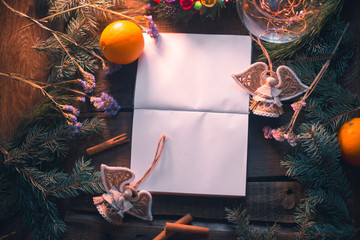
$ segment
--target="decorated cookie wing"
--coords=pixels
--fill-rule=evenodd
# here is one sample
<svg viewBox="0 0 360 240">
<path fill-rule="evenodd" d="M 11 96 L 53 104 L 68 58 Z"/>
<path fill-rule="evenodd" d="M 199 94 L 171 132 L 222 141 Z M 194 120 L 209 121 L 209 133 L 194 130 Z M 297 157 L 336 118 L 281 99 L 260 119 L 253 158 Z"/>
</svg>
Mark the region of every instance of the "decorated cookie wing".
<svg viewBox="0 0 360 240">
<path fill-rule="evenodd" d="M 265 63 L 261 62 L 256 62 L 250 66 L 242 72 L 238 74 L 233 74 L 232 76 L 234 79 L 241 87 L 245 92 L 252 95 L 256 95 L 255 92 L 259 87 L 263 85 L 261 81 L 261 76 L 262 72 L 268 69 L 268 67 Z"/>
<path fill-rule="evenodd" d="M 124 192 L 124 187 L 125 185 L 130 183 L 134 180 L 135 176 L 134 172 L 127 168 L 119 167 L 109 167 L 103 164 L 102 163 L 101 168 L 102 181 L 106 191 L 108 191 L 114 186 L 118 191 L 123 192 Z"/>
<path fill-rule="evenodd" d="M 142 190 L 138 192 L 138 197 L 134 200 L 130 200 L 131 204 L 132 202 L 133 207 L 129 210 L 126 212 L 137 217 L 141 219 L 146 220 L 152 221 L 153 217 L 152 216 L 151 208 L 152 204 L 152 198 L 151 194 L 148 191 Z"/>
<path fill-rule="evenodd" d="M 122 222 L 123 217 L 122 216 L 118 214 L 118 212 L 110 203 L 106 202 L 102 196 L 98 196 L 93 198 L 93 201 L 97 209 L 102 217 L 109 222 L 116 225 L 120 225 Z"/>
<path fill-rule="evenodd" d="M 279 66 L 277 69 L 277 75 L 279 79 L 279 82 L 275 87 L 281 90 L 281 94 L 279 96 L 280 100 L 287 100 L 295 97 L 307 91 L 308 87 L 308 86 L 304 85 L 296 75 L 289 67 L 285 66 Z"/>
</svg>

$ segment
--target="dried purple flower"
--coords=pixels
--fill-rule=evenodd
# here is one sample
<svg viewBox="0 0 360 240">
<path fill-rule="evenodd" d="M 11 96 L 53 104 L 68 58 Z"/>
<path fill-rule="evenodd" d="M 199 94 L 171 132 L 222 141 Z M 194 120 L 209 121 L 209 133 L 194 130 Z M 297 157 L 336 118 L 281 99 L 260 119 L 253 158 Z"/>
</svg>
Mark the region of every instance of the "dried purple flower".
<svg viewBox="0 0 360 240">
<path fill-rule="evenodd" d="M 304 107 L 306 106 L 306 102 L 302 101 L 297 101 L 299 102 L 295 102 L 291 104 L 291 106 L 295 112 L 296 111 L 299 109 L 300 105 Z"/>
<path fill-rule="evenodd" d="M 96 85 L 95 77 L 94 75 L 87 72 L 84 72 L 83 74 L 84 80 L 80 79 L 78 79 L 83 88 L 85 93 L 92 93 Z"/>
<path fill-rule="evenodd" d="M 77 117 L 75 115 L 68 113 L 64 113 L 65 119 L 66 117 L 67 122 L 70 127 L 71 133 L 74 134 L 78 133 L 80 130 L 82 125 L 81 123 L 77 121 Z M 74 109 L 76 109 L 78 111 L 75 107 Z"/>
<path fill-rule="evenodd" d="M 108 95 L 107 93 L 103 92 L 102 92 L 100 97 L 91 97 L 90 100 L 93 104 L 98 110 L 104 110 L 105 114 L 112 115 L 116 115 L 117 113 L 120 109 L 120 107 L 114 98 Z"/>
<path fill-rule="evenodd" d="M 71 111 L 71 113 L 74 109 L 75 108 L 71 105 L 63 105 L 62 108 L 67 111 Z"/>
<path fill-rule="evenodd" d="M 284 134 L 284 137 L 287 141 L 292 147 L 294 147 L 298 144 L 296 142 L 299 137 L 300 136 L 295 136 L 295 135 L 291 133 L 289 134 Z"/>
<path fill-rule="evenodd" d="M 264 136 L 266 139 L 271 139 L 273 138 L 272 133 L 272 129 L 268 126 L 266 126 L 263 128 Z"/>
<path fill-rule="evenodd" d="M 69 123 L 69 124 L 71 131 L 72 134 L 76 134 L 76 133 L 80 132 L 81 126 L 82 128 L 82 123 L 78 122 L 73 122 Z"/>
<path fill-rule="evenodd" d="M 71 105 L 61 105 L 61 108 L 66 111 L 72 112 L 75 116 L 79 116 L 80 112 L 78 109 Z"/>
<path fill-rule="evenodd" d="M 284 134 L 281 130 L 280 128 L 276 129 L 272 129 L 271 132 L 272 135 L 275 140 L 282 142 L 285 140 L 284 135 Z"/>
<path fill-rule="evenodd" d="M 85 97 L 77 97 L 76 100 L 81 102 L 85 102 Z"/>
<path fill-rule="evenodd" d="M 72 112 L 75 116 L 79 116 L 80 115 L 80 111 L 76 108 L 74 108 Z"/>
<path fill-rule="evenodd" d="M 151 14 L 150 16 L 147 16 L 147 18 L 149 22 L 149 27 L 146 31 L 146 33 L 150 35 L 150 36 L 156 40 L 158 40 L 159 35 L 159 31 L 156 24 L 153 22 Z"/>
</svg>

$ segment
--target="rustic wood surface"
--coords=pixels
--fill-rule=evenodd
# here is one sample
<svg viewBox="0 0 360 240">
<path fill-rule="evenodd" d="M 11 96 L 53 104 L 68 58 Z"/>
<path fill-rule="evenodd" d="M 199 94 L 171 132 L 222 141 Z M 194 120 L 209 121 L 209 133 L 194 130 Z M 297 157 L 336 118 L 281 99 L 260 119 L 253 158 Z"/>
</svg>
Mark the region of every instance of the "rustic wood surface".
<svg viewBox="0 0 360 240">
<path fill-rule="evenodd" d="M 41 81 L 45 81 L 48 74 L 46 56 L 35 51 L 32 47 L 39 38 L 43 39 L 50 35 L 36 26 L 31 27 L 25 31 L 18 31 L 19 27 L 29 23 L 28 20 L 19 17 L 14 14 L 1 3 L 0 10 L 0 72 L 16 73 Z M 1 125 L 0 130 L 0 138 L 6 138 L 10 137 L 20 119 L 29 108 L 41 98 L 41 92 L 31 87 L 4 77 L 0 76 L 0 121 Z M 13 7 L 33 17 L 37 18 L 42 17 L 43 11 L 37 8 L 36 1 L 18 1 L 11 1 Z"/>
<path fill-rule="evenodd" d="M 295 239 L 294 211 L 304 193 L 300 185 L 285 176 L 285 169 L 280 167 L 280 161 L 289 149 L 288 145 L 264 139 L 261 128 L 266 125 L 274 127 L 285 124 L 292 115 L 288 103 L 285 107 L 285 115 L 278 119 L 263 118 L 251 114 L 249 120 L 248 166 L 247 175 L 247 197 L 241 198 L 166 195 L 153 195 L 153 206 L 154 222 L 144 222 L 127 215 L 123 226 L 114 226 L 107 223 L 98 213 L 92 202 L 92 196 L 83 196 L 73 200 L 59 203 L 59 209 L 69 227 L 63 239 L 151 239 L 161 232 L 166 221 L 173 222 L 189 212 L 194 218 L 193 225 L 210 227 L 210 234 L 206 237 L 192 235 L 176 234 L 170 239 L 237 239 L 232 229 L 225 219 L 225 207 L 233 207 L 241 204 L 247 207 L 252 221 L 261 231 L 275 222 L 281 225 L 280 239 Z M 137 62 L 124 66 L 114 74 L 107 76 L 101 70 L 96 75 L 97 83 L 96 94 L 105 91 L 114 96 L 122 107 L 120 113 L 114 117 L 110 118 L 85 106 L 81 107 L 81 119 L 98 115 L 105 118 L 105 129 L 101 136 L 91 137 L 73 146 L 72 153 L 67 160 L 67 169 L 71 169 L 74 160 L 86 154 L 85 149 L 123 133 L 127 133 L 131 140 L 136 66 Z M 46 59 L 31 49 L 37 38 L 44 39 L 49 35 L 35 26 L 21 32 L 16 32 L 17 28 L 29 22 L 11 13 L 0 4 L 0 24 L 1 28 L 0 41 L 0 71 L 21 73 L 26 76 L 45 81 L 47 73 Z M 16 123 L 26 110 L 41 97 L 39 92 L 7 79 L 0 78 L 2 85 L 0 89 L 0 137 L 9 137 L 15 128 Z M 162 20 L 156 22 L 161 32 L 174 32 L 220 34 L 246 34 L 247 30 L 242 25 L 235 10 L 228 12 L 216 21 L 202 21 L 196 18 L 188 24 L 175 25 L 171 22 Z M 131 141 L 92 156 L 94 166 L 98 171 L 101 163 L 115 166 L 130 167 L 130 159 Z M 360 169 L 345 165 L 345 169 L 349 178 L 353 193 L 349 206 L 354 225 L 360 227 L 360 190 L 358 186 L 360 179 Z M 346 16 L 352 24 L 351 29 L 355 36 L 359 36 L 360 17 L 354 9 L 360 9 L 359 1 L 348 1 L 345 5 L 345 11 L 350 12 Z M 39 12 L 36 6 L 36 0 L 17 0 L 10 3 L 13 7 L 39 19 Z M 16 232 L 7 239 L 28 239 L 27 230 L 21 230 L 21 221 L 14 218 L 14 227 L 10 227 L 8 233 L 14 228 Z M 353 81 L 345 84 L 354 91 L 359 81 Z M 360 79 L 359 73 L 351 76 Z"/>
</svg>

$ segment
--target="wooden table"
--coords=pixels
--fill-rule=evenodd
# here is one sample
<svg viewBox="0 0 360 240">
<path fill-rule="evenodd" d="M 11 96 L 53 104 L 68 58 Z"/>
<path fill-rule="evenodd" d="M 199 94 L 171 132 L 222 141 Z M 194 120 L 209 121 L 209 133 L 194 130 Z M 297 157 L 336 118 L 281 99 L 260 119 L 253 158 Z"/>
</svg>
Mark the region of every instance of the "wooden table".
<svg viewBox="0 0 360 240">
<path fill-rule="evenodd" d="M 123 226 L 114 226 L 106 222 L 98 213 L 92 202 L 92 196 L 83 196 L 73 200 L 60 203 L 60 208 L 68 227 L 63 239 L 151 239 L 161 232 L 167 220 L 173 222 L 189 212 L 193 216 L 195 225 L 210 227 L 209 238 L 190 235 L 178 234 L 170 239 L 237 239 L 231 226 L 225 219 L 225 207 L 233 207 L 242 204 L 247 208 L 251 219 L 255 225 L 261 229 L 276 222 L 281 224 L 280 239 L 293 239 L 296 231 L 294 220 L 295 209 L 303 195 L 303 190 L 300 184 L 285 176 L 285 169 L 280 166 L 280 161 L 289 149 L 288 145 L 265 139 L 262 132 L 262 128 L 267 125 L 274 127 L 284 125 L 290 118 L 292 113 L 289 104 L 285 104 L 285 115 L 278 119 L 271 119 L 250 114 L 249 119 L 247 186 L 247 197 L 239 198 L 164 195 L 153 195 L 153 214 L 155 219 L 151 222 L 141 221 L 126 214 Z M 102 135 L 90 138 L 73 147 L 72 154 L 68 159 L 67 166 L 69 170 L 72 166 L 73 161 L 86 154 L 85 149 L 122 133 L 127 133 L 131 140 L 133 111 L 134 90 L 137 62 L 124 66 L 116 73 L 106 76 L 102 70 L 96 74 L 97 84 L 95 96 L 104 90 L 114 97 L 122 107 L 119 113 L 115 117 L 109 118 L 102 113 L 82 109 L 82 118 L 100 116 L 105 119 L 105 128 Z M 24 39 L 31 43 L 23 44 L 19 39 L 20 34 L 13 31 L 26 21 L 15 16 L 1 5 L 0 11 L 1 15 L 0 22 L 2 27 L 7 23 L 1 35 L 1 71 L 7 71 L 18 72 L 31 77 L 45 80 L 46 70 L 39 68 L 33 68 L 31 64 L 20 67 L 16 65 L 14 53 L 8 49 L 10 45 L 14 48 L 28 49 L 39 35 L 42 39 L 48 34 L 33 26 L 29 35 Z M 156 21 L 161 32 L 173 32 L 219 34 L 248 34 L 246 30 L 239 19 L 235 9 L 223 13 L 222 17 L 214 21 L 203 22 L 199 19 L 195 19 L 187 25 L 181 24 L 174 26 L 172 22 L 162 20 Z M 127 143 L 92 156 L 93 164 L 99 171 L 100 164 L 129 167 L 131 143 Z M 356 228 L 360 226 L 360 209 L 358 205 L 360 199 L 359 180 L 359 169 L 345 165 L 345 169 L 348 175 L 354 193 L 349 204 L 350 211 Z M 35 17 L 36 8 L 35 0 L 31 1 L 17 1 L 13 6 Z M 360 4 L 349 1 L 344 5 L 350 21 L 360 23 L 359 17 L 353 9 L 360 9 Z M 34 52 L 27 54 L 22 54 L 22 62 L 34 63 Z M 6 123 L 1 130 L 2 136 L 10 136 L 12 125 Z M 21 106 L 15 110 L 13 119 L 17 119 L 22 115 L 26 108 Z M 9 111 L 4 108 L 4 102 L 1 102 L 2 120 L 9 120 L 6 116 Z M 1 93 L 11 91 L 19 86 L 7 84 L 6 90 L 2 89 Z M 47 62 L 42 56 L 35 56 L 36 61 Z M 351 30 L 359 36 L 356 25 L 352 25 Z M 11 33 L 13 41 L 4 42 Z M 34 103 L 38 97 L 37 92 L 31 92 L 34 96 Z M 17 93 L 17 97 L 24 95 L 24 91 Z M 13 96 L 12 102 L 16 102 Z"/>
</svg>

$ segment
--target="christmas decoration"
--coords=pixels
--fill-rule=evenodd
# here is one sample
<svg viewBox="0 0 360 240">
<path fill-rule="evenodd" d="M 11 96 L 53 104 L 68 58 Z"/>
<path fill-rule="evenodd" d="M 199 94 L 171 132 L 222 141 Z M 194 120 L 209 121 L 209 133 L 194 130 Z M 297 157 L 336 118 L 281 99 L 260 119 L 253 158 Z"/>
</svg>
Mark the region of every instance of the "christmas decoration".
<svg viewBox="0 0 360 240">
<path fill-rule="evenodd" d="M 199 10 L 201 9 L 202 5 L 203 4 L 199 1 L 196 1 L 194 5 L 194 9 Z"/>
<path fill-rule="evenodd" d="M 148 220 L 152 221 L 151 204 L 152 206 L 152 197 L 150 193 L 144 190 L 138 191 L 136 189 L 148 176 L 156 165 L 160 158 L 164 145 L 166 137 L 164 134 L 159 140 L 158 145 L 153 162 L 149 169 L 145 173 L 143 177 L 135 183 L 133 183 L 135 176 L 134 172 L 127 168 L 121 167 L 109 167 L 103 164 L 101 166 L 101 171 L 102 181 L 106 191 L 102 196 L 94 197 L 93 201 L 101 215 L 109 222 L 115 224 L 121 224 L 124 217 L 124 213 L 130 214 L 144 220 Z"/>
<path fill-rule="evenodd" d="M 103 31 L 100 37 L 100 47 L 102 52 L 106 58 L 110 61 L 114 63 L 121 64 L 128 64 L 136 60 L 141 54 L 143 50 L 144 46 L 144 41 L 141 29 L 135 23 L 125 20 L 121 20 L 112 23 L 107 26 Z"/>
<path fill-rule="evenodd" d="M 241 73 L 232 75 L 233 77 L 245 91 L 253 96 L 253 102 L 250 107 L 254 114 L 270 117 L 278 117 L 283 113 L 281 101 L 290 99 L 300 95 L 307 90 L 307 86 L 301 83 L 301 82 L 293 71 L 289 68 L 285 66 L 279 66 L 276 73 L 268 69 L 268 66 L 262 62 L 257 62 L 252 65 Z"/>
<path fill-rule="evenodd" d="M 183 10 L 187 10 L 191 9 L 195 2 L 195 0 L 179 0 L 179 2 L 181 6 L 183 9 Z"/>
<path fill-rule="evenodd" d="M 210 7 L 213 7 L 217 2 L 217 0 L 201 0 L 201 2 L 204 6 L 212 8 Z"/>
<path fill-rule="evenodd" d="M 121 224 L 125 212 L 144 220 L 152 220 L 151 208 L 152 202 L 152 195 L 147 191 L 142 190 L 138 192 L 132 187 L 129 184 L 134 180 L 135 176 L 134 172 L 127 168 L 119 167 L 109 167 L 103 164 L 101 166 L 102 182 L 107 192 L 101 196 L 92 198 L 100 214 L 109 222 L 115 224 Z"/>
<path fill-rule="evenodd" d="M 349 121 L 343 124 L 340 128 L 338 133 L 338 137 L 343 159 L 348 163 L 355 166 L 360 166 L 360 118 L 354 118 Z"/>
<path fill-rule="evenodd" d="M 321 10 L 321 3 L 317 1 L 309 1 L 299 0 L 289 1 L 267 0 L 237 0 L 238 14 L 239 12 L 240 17 L 244 24 L 251 33 L 263 40 L 276 43 L 281 43 L 293 41 L 299 38 L 311 30 L 314 25 Z"/>
<path fill-rule="evenodd" d="M 273 70 L 272 62 L 265 48 L 262 44 L 258 37 L 256 40 L 250 33 L 251 38 L 259 45 L 266 56 L 269 64 L 269 68 L 264 62 L 258 62 L 253 64 L 241 73 L 232 75 L 236 82 L 239 83 L 243 90 L 253 96 L 253 101 L 250 107 L 254 114 L 270 117 L 278 117 L 283 113 L 281 100 L 287 100 L 295 97 L 305 92 L 308 87 L 301 82 L 293 71 L 288 66 L 278 66 L 276 74 Z"/>
</svg>

